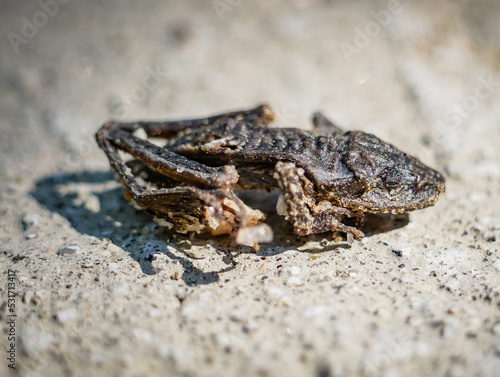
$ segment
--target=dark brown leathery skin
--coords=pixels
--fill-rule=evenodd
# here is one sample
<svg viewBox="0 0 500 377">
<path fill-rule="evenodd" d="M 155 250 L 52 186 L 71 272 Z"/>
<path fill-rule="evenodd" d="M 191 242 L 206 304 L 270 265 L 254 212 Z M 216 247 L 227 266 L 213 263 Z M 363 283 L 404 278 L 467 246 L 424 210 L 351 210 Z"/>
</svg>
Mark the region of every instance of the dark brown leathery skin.
<svg viewBox="0 0 500 377">
<path fill-rule="evenodd" d="M 240 122 L 220 123 L 207 129 L 194 130 L 177 139 L 171 148 L 180 154 L 206 164 L 274 163 L 278 161 L 286 161 L 293 162 L 304 169 L 306 174 L 317 187 L 317 196 L 336 200 L 340 205 L 361 212 L 409 211 L 424 208 L 435 203 L 444 190 L 444 178 L 440 173 L 424 165 L 420 161 L 372 135 L 361 132 L 349 132 L 331 137 L 320 136 L 316 137 L 309 132 L 291 128 L 263 128 Z M 401 186 L 405 184 L 404 179 L 413 176 L 419 180 L 413 185 L 408 184 L 399 195 L 390 195 L 390 189 L 384 186 L 383 177 L 388 170 L 405 173 L 400 175 Z M 227 139 L 226 145 L 222 144 L 211 148 L 201 148 L 207 140 L 217 140 Z M 360 196 L 359 187 L 363 186 L 364 195 Z"/>
<path fill-rule="evenodd" d="M 271 109 L 265 105 L 256 108 L 192 120 L 165 122 L 107 123 L 95 136 L 137 203 L 143 203 L 145 208 L 168 218 L 169 214 L 161 209 L 175 206 L 175 198 L 185 196 L 193 198 L 192 205 L 206 208 L 188 210 L 200 218 L 200 223 L 206 221 L 208 209 L 216 210 L 218 217 L 223 211 L 219 200 L 232 198 L 234 215 L 242 220 L 237 221 L 238 226 L 245 226 L 245 208 L 231 191 L 238 189 L 281 189 L 290 212 L 287 217 L 294 225 L 296 234 L 305 235 L 331 230 L 339 230 L 360 239 L 363 235 L 360 231 L 341 223 L 342 217 L 348 214 L 387 212 L 398 213 L 421 209 L 434 204 L 445 190 L 444 177 L 418 160 L 373 135 L 357 131 L 344 132 L 319 113 L 314 115 L 315 133 L 292 128 L 267 128 L 273 117 Z M 157 192 L 143 187 L 125 167 L 115 148 L 121 149 L 133 155 L 145 164 L 143 172 L 155 179 L 152 186 L 163 188 Z M 164 147 L 159 147 L 131 134 L 142 127 L 148 135 L 168 139 Z M 182 188 L 181 192 L 172 184 L 176 180 Z"/>
</svg>

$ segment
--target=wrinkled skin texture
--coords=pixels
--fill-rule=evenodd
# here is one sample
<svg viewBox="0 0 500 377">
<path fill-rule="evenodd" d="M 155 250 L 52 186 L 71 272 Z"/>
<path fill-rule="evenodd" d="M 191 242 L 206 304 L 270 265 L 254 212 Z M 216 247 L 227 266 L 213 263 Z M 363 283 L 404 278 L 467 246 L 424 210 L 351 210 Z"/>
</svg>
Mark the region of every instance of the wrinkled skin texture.
<svg viewBox="0 0 500 377">
<path fill-rule="evenodd" d="M 165 122 L 107 123 L 95 134 L 99 145 L 104 150 L 135 203 L 177 231 L 200 230 L 207 226 L 214 234 L 234 232 L 262 221 L 264 216 L 244 205 L 233 191 L 241 189 L 282 189 L 286 218 L 293 224 L 295 233 L 302 236 L 329 231 L 342 231 L 359 239 L 364 236 L 360 230 L 342 223 L 343 217 L 358 217 L 367 212 L 372 213 L 388 212 L 399 213 L 421 209 L 433 205 L 445 190 L 445 181 L 442 175 L 414 158 L 372 135 L 357 131 L 344 132 L 318 113 L 313 117 L 314 131 L 309 132 L 293 128 L 269 128 L 274 115 L 268 106 L 262 105 L 254 109 L 229 113 L 201 119 Z M 166 138 L 166 144 L 160 147 L 133 134 L 142 129 L 150 137 Z M 119 148 L 139 160 L 126 166 L 118 154 Z"/>
</svg>

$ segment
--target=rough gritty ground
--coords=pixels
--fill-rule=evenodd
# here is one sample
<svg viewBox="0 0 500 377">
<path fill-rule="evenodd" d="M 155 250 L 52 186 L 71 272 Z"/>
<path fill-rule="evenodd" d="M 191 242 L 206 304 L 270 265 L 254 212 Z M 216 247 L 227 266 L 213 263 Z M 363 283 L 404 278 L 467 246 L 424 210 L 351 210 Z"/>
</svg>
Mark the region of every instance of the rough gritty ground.
<svg viewBox="0 0 500 377">
<path fill-rule="evenodd" d="M 9 327 L 7 313 L 7 270 L 13 271 L 16 323 L 15 344 L 16 370 L 10 373 L 22 376 L 224 376 L 472 376 L 496 376 L 500 369 L 500 182 L 500 31 L 500 8 L 497 1 L 402 1 L 385 25 L 375 24 L 374 13 L 389 9 L 386 1 L 276 1 L 106 1 L 65 3 L 44 22 L 38 2 L 0 2 L 0 133 L 0 239 L 1 375 L 5 375 Z M 297 242 L 283 221 L 271 214 L 271 223 L 281 229 L 277 240 L 255 252 L 248 248 L 231 246 L 226 240 L 169 238 L 151 219 L 128 205 L 92 135 L 106 119 L 176 119 L 253 106 L 263 101 L 269 101 L 278 113 L 277 125 L 309 128 L 309 115 L 320 108 L 343 127 L 371 132 L 420 158 L 447 175 L 447 193 L 435 207 L 411 214 L 408 225 L 372 235 L 351 246 Z M 32 22 L 34 15 L 42 26 L 14 50 L 7 33 L 22 35 L 23 17 Z M 260 204 L 272 210 L 272 194 Z M 358 36 L 367 27 L 372 37 Z M 346 54 L 346 43 L 357 50 Z"/>
</svg>

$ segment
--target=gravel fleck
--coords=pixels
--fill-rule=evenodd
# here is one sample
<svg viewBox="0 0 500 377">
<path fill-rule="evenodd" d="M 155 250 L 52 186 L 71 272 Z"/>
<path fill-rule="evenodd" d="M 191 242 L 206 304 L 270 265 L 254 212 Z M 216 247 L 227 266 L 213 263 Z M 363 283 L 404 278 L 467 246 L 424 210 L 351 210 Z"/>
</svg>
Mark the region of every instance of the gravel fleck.
<svg viewBox="0 0 500 377">
<path fill-rule="evenodd" d="M 37 226 L 39 222 L 40 215 L 36 213 L 30 213 L 28 214 L 24 214 L 21 219 L 21 225 L 22 225 L 24 232 L 34 226 Z"/>
<path fill-rule="evenodd" d="M 500 259 L 497 259 L 493 264 L 493 266 L 496 270 L 500 271 Z"/>
<path fill-rule="evenodd" d="M 29 356 L 35 358 L 40 353 L 51 347 L 54 341 L 54 336 L 48 332 L 42 331 L 30 325 L 26 325 L 24 329 L 21 330 L 20 339 L 24 352 Z"/>
<path fill-rule="evenodd" d="M 286 285 L 291 286 L 300 286 L 304 284 L 303 280 L 300 278 L 296 276 L 293 276 L 286 280 Z"/>
<path fill-rule="evenodd" d="M 80 251 L 80 247 L 75 245 L 71 245 L 60 248 L 59 251 L 58 249 L 57 255 L 62 256 L 70 255 L 74 254 L 78 254 Z"/>
<path fill-rule="evenodd" d="M 142 343 L 150 343 L 153 338 L 153 336 L 150 332 L 143 329 L 135 328 L 134 327 L 131 331 L 132 334 L 135 339 L 136 340 Z"/>
<path fill-rule="evenodd" d="M 57 322 L 61 323 L 65 323 L 70 321 L 76 318 L 78 314 L 78 311 L 74 308 L 70 308 L 66 309 L 60 310 L 54 314 L 54 318 Z"/>
<path fill-rule="evenodd" d="M 109 286 L 108 289 L 113 295 L 122 295 L 126 294 L 129 290 L 130 289 L 128 284 L 124 283 L 116 283 Z"/>
<path fill-rule="evenodd" d="M 109 263 L 108 265 L 107 272 L 111 274 L 118 274 L 119 272 L 119 267 L 118 263 Z"/>
<path fill-rule="evenodd" d="M 493 334 L 498 335 L 500 335 L 500 322 L 496 322 L 492 328 L 492 330 Z"/>
</svg>

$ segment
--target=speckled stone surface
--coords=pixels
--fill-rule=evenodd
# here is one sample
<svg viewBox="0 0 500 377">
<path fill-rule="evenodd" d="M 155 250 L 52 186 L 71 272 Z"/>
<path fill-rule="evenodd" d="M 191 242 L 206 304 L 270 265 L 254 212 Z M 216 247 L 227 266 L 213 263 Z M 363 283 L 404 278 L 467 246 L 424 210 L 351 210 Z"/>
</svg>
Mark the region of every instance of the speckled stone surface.
<svg viewBox="0 0 500 377">
<path fill-rule="evenodd" d="M 500 7 L 497 1 L 318 1 L 312 0 L 276 1 L 50 1 L 34 2 L 3 2 L 0 6 L 0 219 L 0 351 L 0 375 L 29 376 L 457 376 L 497 376 L 500 369 L 500 31 Z M 276 193 L 259 198 L 259 207 L 267 211 L 278 238 L 256 251 L 221 239 L 169 237 L 152 219 L 128 205 L 104 155 L 92 139 L 100 124 L 109 119 L 174 119 L 206 115 L 255 105 L 268 101 L 277 113 L 276 125 L 309 128 L 311 113 L 320 109 L 342 127 L 372 132 L 446 174 L 448 191 L 436 206 L 411 214 L 408 224 L 375 234 L 353 244 L 296 240 L 289 226 L 273 212 Z M 15 370 L 8 368 L 10 314 L 15 314 Z M 9 277 L 15 300 L 8 302 Z"/>
</svg>

